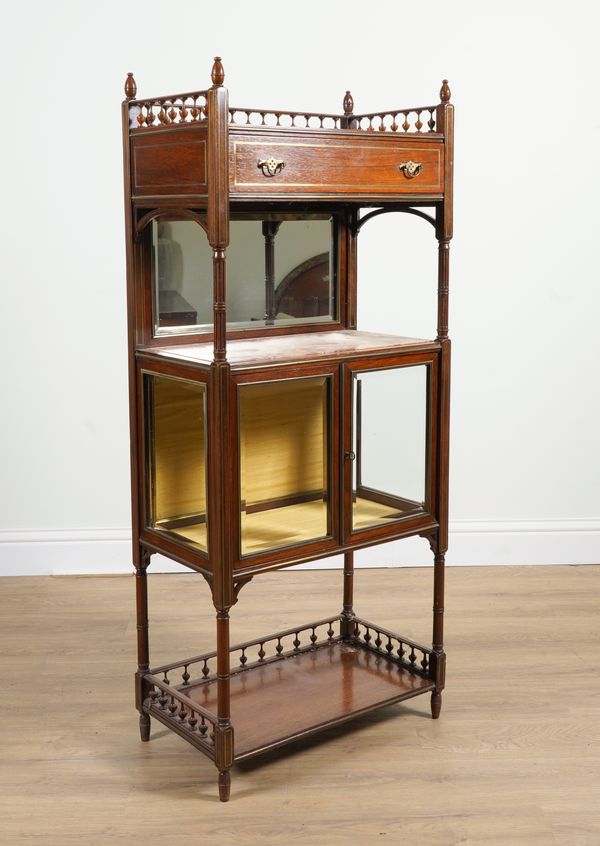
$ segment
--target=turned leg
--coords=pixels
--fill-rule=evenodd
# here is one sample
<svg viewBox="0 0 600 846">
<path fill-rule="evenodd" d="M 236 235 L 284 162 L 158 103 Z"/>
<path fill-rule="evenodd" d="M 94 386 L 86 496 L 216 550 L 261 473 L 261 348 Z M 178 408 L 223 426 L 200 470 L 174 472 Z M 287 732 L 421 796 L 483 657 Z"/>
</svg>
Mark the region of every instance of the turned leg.
<svg viewBox="0 0 600 846">
<path fill-rule="evenodd" d="M 231 776 L 229 770 L 219 771 L 218 779 L 219 795 L 220 801 L 225 802 L 229 801 L 230 796 Z"/>
<path fill-rule="evenodd" d="M 343 586 L 343 603 L 341 627 L 341 635 L 349 638 L 353 632 L 352 622 L 354 617 L 353 602 L 354 557 L 354 553 L 351 551 L 344 553 Z"/>
<path fill-rule="evenodd" d="M 431 657 L 430 675 L 436 686 L 431 696 L 431 711 L 433 719 L 437 719 L 440 714 L 442 703 L 442 692 L 445 682 L 445 662 L 446 658 L 443 648 L 444 586 L 444 579 L 445 557 L 444 553 L 436 553 L 434 557 L 434 593 L 433 616 L 433 653 Z"/>
<path fill-rule="evenodd" d="M 150 737 L 150 733 L 151 723 L 149 715 L 145 713 L 141 713 L 139 718 L 139 722 L 140 736 L 141 740 L 145 742 L 149 741 Z"/>
<path fill-rule="evenodd" d="M 229 771 L 233 763 L 233 730 L 230 719 L 230 662 L 229 639 L 229 609 L 217 609 L 217 724 L 215 728 L 215 764 L 219 772 L 218 776 L 219 796 L 220 801 L 225 802 L 229 800 L 231 779 Z"/>
<path fill-rule="evenodd" d="M 142 709 L 146 693 L 143 677 L 149 669 L 148 602 L 147 579 L 147 568 L 150 561 L 150 555 L 142 548 L 139 560 L 136 564 L 136 610 L 137 632 L 137 649 L 138 667 L 136 675 L 136 706 L 140 713 L 139 726 L 141 740 L 147 742 L 150 737 L 150 717 Z"/>
</svg>

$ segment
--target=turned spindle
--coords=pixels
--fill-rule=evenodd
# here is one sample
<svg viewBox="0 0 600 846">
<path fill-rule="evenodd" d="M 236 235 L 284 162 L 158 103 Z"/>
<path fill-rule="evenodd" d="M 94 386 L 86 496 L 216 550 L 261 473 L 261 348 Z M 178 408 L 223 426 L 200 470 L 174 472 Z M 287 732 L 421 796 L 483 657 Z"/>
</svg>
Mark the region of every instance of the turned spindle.
<svg viewBox="0 0 600 846">
<path fill-rule="evenodd" d="M 449 87 L 448 80 L 444 79 L 442 83 L 442 86 L 440 90 L 440 98 L 442 103 L 446 103 L 450 101 L 451 95 L 451 91 Z"/>
<path fill-rule="evenodd" d="M 353 114 L 354 104 L 353 98 L 351 93 L 348 89 L 345 94 L 343 102 L 344 114 L 347 116 Z"/>
<path fill-rule="evenodd" d="M 124 87 L 124 91 L 126 99 L 133 99 L 137 92 L 137 86 L 134 77 L 133 73 L 129 72 L 126 79 Z"/>
<path fill-rule="evenodd" d="M 219 87 L 223 85 L 224 81 L 224 69 L 222 64 L 221 57 L 218 56 L 214 58 L 214 62 L 212 67 L 211 76 L 212 82 L 214 87 Z"/>
</svg>

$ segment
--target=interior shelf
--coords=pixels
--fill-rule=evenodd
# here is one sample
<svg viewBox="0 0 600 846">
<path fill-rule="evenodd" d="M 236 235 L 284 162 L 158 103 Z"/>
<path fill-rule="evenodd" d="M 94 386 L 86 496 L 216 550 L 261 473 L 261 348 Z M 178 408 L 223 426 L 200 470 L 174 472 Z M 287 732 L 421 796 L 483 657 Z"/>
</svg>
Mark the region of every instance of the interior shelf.
<svg viewBox="0 0 600 846">
<path fill-rule="evenodd" d="M 338 616 L 232 647 L 232 665 L 236 654 L 238 663 L 230 678 L 231 718 L 235 740 L 235 760 L 239 761 L 271 748 L 283 745 L 378 708 L 433 690 L 435 683 L 429 679 L 431 650 L 356 617 L 350 624 L 350 634 L 341 635 L 343 620 Z M 218 680 L 212 670 L 215 652 L 153 670 L 145 678 L 152 688 L 143 708 L 212 757 L 213 751 L 213 728 L 216 722 Z"/>
</svg>

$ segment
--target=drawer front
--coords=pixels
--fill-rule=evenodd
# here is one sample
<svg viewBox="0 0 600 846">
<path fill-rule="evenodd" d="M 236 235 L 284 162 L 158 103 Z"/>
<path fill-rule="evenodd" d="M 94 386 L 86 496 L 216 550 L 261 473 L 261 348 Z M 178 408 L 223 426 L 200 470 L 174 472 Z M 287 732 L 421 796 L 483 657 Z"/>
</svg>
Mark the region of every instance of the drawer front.
<svg viewBox="0 0 600 846">
<path fill-rule="evenodd" d="M 232 193 L 371 194 L 440 194 L 443 190 L 443 143 L 372 143 L 358 139 L 344 142 L 311 140 L 306 142 L 261 141 L 233 139 L 231 148 L 230 189 Z"/>
</svg>

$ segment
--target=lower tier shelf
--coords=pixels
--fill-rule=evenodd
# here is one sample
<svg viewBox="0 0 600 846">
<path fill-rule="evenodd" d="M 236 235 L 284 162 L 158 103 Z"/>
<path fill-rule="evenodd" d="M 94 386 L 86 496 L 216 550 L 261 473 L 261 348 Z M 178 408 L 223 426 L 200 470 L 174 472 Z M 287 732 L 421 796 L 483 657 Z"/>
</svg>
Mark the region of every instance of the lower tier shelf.
<svg viewBox="0 0 600 846">
<path fill-rule="evenodd" d="M 230 681 L 230 705 L 233 730 L 233 760 L 239 761 L 307 736 L 370 711 L 433 690 L 436 684 L 429 678 L 431 650 L 360 619 L 353 619 L 350 634 L 335 633 L 334 624 L 343 622 L 339 616 L 232 647 L 231 654 L 239 653 L 240 665 L 232 670 Z M 143 709 L 213 758 L 217 725 L 217 677 L 209 671 L 216 652 L 156 669 L 143 678 L 149 692 Z M 292 650 L 284 651 L 283 643 L 293 637 Z M 172 684 L 172 680 L 179 672 L 183 680 L 181 684 Z M 268 644 L 275 644 L 274 655 L 267 656 Z M 191 678 L 190 669 L 198 671 L 200 678 Z M 248 663 L 254 649 L 258 659 Z"/>
</svg>

